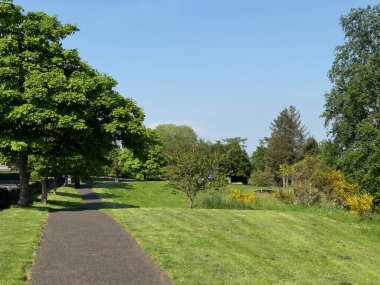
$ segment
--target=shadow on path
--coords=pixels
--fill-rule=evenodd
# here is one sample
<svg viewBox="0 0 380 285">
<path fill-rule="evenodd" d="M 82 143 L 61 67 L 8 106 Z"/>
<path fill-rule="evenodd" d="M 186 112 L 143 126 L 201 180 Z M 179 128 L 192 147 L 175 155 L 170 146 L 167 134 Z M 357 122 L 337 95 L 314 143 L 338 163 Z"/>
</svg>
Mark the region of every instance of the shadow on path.
<svg viewBox="0 0 380 285">
<path fill-rule="evenodd" d="M 78 209 L 62 210 L 51 211 L 44 231 L 41 244 L 37 252 L 36 263 L 32 272 L 31 285 L 59 285 L 64 284 L 77 285 L 99 285 L 103 284 L 112 285 L 126 284 L 135 285 L 145 284 L 150 285 L 173 285 L 167 274 L 160 269 L 140 247 L 134 239 L 124 229 L 121 225 L 116 222 L 109 216 L 95 209 L 108 207 L 121 208 L 128 208 L 132 207 L 113 203 L 102 203 L 98 196 L 88 188 L 82 188 L 77 191 L 83 198 L 83 207 Z"/>
</svg>

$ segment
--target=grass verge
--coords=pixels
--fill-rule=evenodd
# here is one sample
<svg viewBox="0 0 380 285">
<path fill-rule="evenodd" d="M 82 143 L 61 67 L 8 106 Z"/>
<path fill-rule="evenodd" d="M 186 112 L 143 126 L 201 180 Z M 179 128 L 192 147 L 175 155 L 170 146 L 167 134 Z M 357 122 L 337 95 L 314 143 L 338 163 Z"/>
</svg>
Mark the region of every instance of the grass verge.
<svg viewBox="0 0 380 285">
<path fill-rule="evenodd" d="M 33 263 L 34 259 L 34 254 L 39 243 L 45 223 L 47 219 L 49 210 L 54 209 L 61 209 L 78 207 L 83 204 L 80 197 L 76 192 L 74 188 L 66 187 L 58 188 L 57 194 L 49 194 L 49 201 L 46 205 L 35 201 L 30 207 L 23 208 L 15 206 L 0 211 L 0 284 L 5 284 L 9 285 L 18 284 L 22 284 L 28 281 L 29 277 L 29 270 Z"/>
<path fill-rule="evenodd" d="M 169 275 L 177 285 L 210 284 L 380 284 L 380 249 L 379 245 L 380 231 L 380 221 L 376 220 L 365 222 L 342 211 L 323 208 L 299 208 L 278 207 L 274 210 L 220 210 L 175 208 L 149 208 L 142 198 L 138 198 L 142 201 L 133 200 L 135 205 L 141 208 L 117 209 L 103 209 L 124 226 L 137 240 L 140 244 Z M 117 184 L 109 184 L 107 188 L 109 201 L 113 201 L 113 187 L 117 192 L 117 201 L 131 203 L 129 198 L 133 199 L 125 188 L 117 189 Z M 149 190 L 145 188 L 145 199 L 150 199 Z M 157 195 L 155 199 L 161 199 Z"/>
</svg>

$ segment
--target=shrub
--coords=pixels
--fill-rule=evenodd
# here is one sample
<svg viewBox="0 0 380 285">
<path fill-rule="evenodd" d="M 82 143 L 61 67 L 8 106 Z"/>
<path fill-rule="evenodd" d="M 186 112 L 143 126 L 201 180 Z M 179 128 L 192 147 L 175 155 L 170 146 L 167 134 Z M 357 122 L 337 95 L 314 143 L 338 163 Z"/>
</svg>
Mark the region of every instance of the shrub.
<svg viewBox="0 0 380 285">
<path fill-rule="evenodd" d="M 348 197 L 352 196 L 358 192 L 358 185 L 347 182 L 342 172 L 337 170 L 332 169 L 324 172 L 319 172 L 317 176 L 317 181 L 316 186 L 320 189 L 325 193 L 326 193 L 330 200 L 335 204 L 341 205 L 345 203 Z"/>
<path fill-rule="evenodd" d="M 228 208 L 226 204 L 227 204 L 227 202 L 223 196 L 218 193 L 213 193 L 205 196 L 201 201 L 201 206 L 202 208 L 211 209 L 224 209 Z"/>
<path fill-rule="evenodd" d="M 285 190 L 281 188 L 280 188 L 272 194 L 272 196 L 280 200 L 282 203 L 287 204 L 293 204 L 295 203 L 295 199 L 294 192 L 291 190 Z"/>
<path fill-rule="evenodd" d="M 298 204 L 309 206 L 315 205 L 319 203 L 321 199 L 321 196 L 318 190 L 319 189 L 314 188 L 312 184 L 310 183 L 297 183 L 293 188 L 294 198 L 295 196 L 295 202 Z"/>
<path fill-rule="evenodd" d="M 257 203 L 259 200 L 253 193 L 249 193 L 245 194 L 241 191 L 236 189 L 230 192 L 227 196 L 224 196 L 219 193 L 214 193 L 206 195 L 202 200 L 200 204 L 202 208 L 211 209 L 252 209 L 253 203 Z"/>
<path fill-rule="evenodd" d="M 227 197 L 228 200 L 231 201 L 235 201 L 240 202 L 244 204 L 249 204 L 257 201 L 257 197 L 252 193 L 244 194 L 241 190 L 237 189 L 232 189 L 234 190 L 231 190 L 229 195 Z"/>
<path fill-rule="evenodd" d="M 355 194 L 351 196 L 347 197 L 346 201 L 350 209 L 350 213 L 354 215 L 360 216 L 364 218 L 368 218 L 370 216 L 372 208 L 374 197 L 369 194 L 365 193 L 366 194 Z"/>
<path fill-rule="evenodd" d="M 258 171 L 253 172 L 249 181 L 250 183 L 250 184 L 261 187 L 266 187 L 274 185 L 274 176 L 267 168 L 266 170 Z"/>
</svg>

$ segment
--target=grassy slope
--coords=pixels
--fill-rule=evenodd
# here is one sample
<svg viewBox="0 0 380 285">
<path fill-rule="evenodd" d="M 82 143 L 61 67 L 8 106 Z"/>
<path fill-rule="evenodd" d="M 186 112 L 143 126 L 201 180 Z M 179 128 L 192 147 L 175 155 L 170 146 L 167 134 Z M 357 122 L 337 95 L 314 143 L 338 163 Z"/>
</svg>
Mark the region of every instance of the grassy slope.
<svg viewBox="0 0 380 285">
<path fill-rule="evenodd" d="M 184 199 L 186 204 L 186 197 L 178 194 L 172 197 L 167 187 L 160 189 L 164 182 L 157 183 L 152 182 L 130 185 L 125 189 L 120 189 L 121 184 L 107 184 L 106 190 L 104 184 L 97 185 L 104 188 L 94 190 L 107 193 L 108 199 L 141 207 L 133 209 L 107 209 L 106 211 L 122 224 L 135 236 L 138 241 L 169 274 L 177 284 L 350 284 L 380 284 L 380 254 L 379 239 L 380 227 L 378 222 L 362 222 L 346 213 L 335 211 L 330 213 L 324 209 L 303 209 L 282 211 L 279 207 L 276 211 L 261 210 L 255 211 L 189 209 L 181 208 L 178 199 Z M 161 208 L 149 208 L 155 200 Z M 238 186 L 251 191 L 255 189 Z M 169 195 L 170 199 L 163 201 Z"/>
<path fill-rule="evenodd" d="M 80 197 L 73 188 L 65 187 L 58 189 L 57 195 L 49 194 L 49 203 L 45 205 L 40 203 L 36 202 L 30 207 L 24 208 L 14 207 L 0 211 L 0 284 L 21 284 L 27 279 L 28 271 L 34 260 L 34 253 L 39 242 L 45 222 L 47 218 L 49 209 L 60 209 L 70 207 L 75 207 L 80 206 L 82 201 Z"/>
</svg>

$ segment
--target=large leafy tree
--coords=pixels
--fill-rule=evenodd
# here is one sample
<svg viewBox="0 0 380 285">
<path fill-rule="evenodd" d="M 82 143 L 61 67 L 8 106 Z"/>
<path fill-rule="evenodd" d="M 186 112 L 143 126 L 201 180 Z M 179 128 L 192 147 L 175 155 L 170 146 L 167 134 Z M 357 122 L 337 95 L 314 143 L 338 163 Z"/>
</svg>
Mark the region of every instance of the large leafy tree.
<svg viewBox="0 0 380 285">
<path fill-rule="evenodd" d="M 164 152 L 168 151 L 179 144 L 195 143 L 198 138 L 196 132 L 189 126 L 184 125 L 166 124 L 162 124 L 157 126 L 156 126 L 155 130 L 164 148 Z"/>
<path fill-rule="evenodd" d="M 67 50 L 62 47 L 62 40 L 76 31 L 77 26 L 61 24 L 56 17 L 52 17 L 40 12 L 23 13 L 22 8 L 8 0 L 1 0 L 0 6 L 0 152 L 9 161 L 17 161 L 20 173 L 21 187 L 19 205 L 26 205 L 28 201 L 28 159 L 31 155 L 63 158 L 69 156 L 67 172 L 76 170 L 80 172 L 87 168 L 85 164 L 78 168 L 78 164 L 102 160 L 117 141 L 121 141 L 126 145 L 136 146 L 133 138 L 140 135 L 142 127 L 143 113 L 131 99 L 126 99 L 113 90 L 116 83 L 113 79 L 94 70 L 80 59 L 76 50 Z"/>
<path fill-rule="evenodd" d="M 280 164 L 292 164 L 301 159 L 302 150 L 307 136 L 306 127 L 302 125 L 299 113 L 293 105 L 288 108 L 285 108 L 271 124 L 271 137 L 266 138 L 267 144 L 267 148 L 265 152 L 265 160 L 270 170 L 275 174 L 278 170 Z"/>
<path fill-rule="evenodd" d="M 221 156 L 220 167 L 221 169 L 229 179 L 232 182 L 243 182 L 244 184 L 248 183 L 249 178 L 251 170 L 251 164 L 250 159 L 245 149 L 245 145 L 246 139 L 237 137 L 233 138 L 225 138 L 222 142 L 218 141 L 213 147 L 219 152 Z"/>
<path fill-rule="evenodd" d="M 336 48 L 336 57 L 329 73 L 329 77 L 333 85 L 332 90 L 325 95 L 326 102 L 324 115 L 326 126 L 330 126 L 330 132 L 334 146 L 337 150 L 337 164 L 350 179 L 360 184 L 362 188 L 376 194 L 379 202 L 380 192 L 380 74 L 380 5 L 371 7 L 352 9 L 350 13 L 341 18 L 341 25 L 345 34 L 345 42 Z"/>
<path fill-rule="evenodd" d="M 118 159 L 123 167 L 123 171 L 127 173 L 131 176 L 137 179 L 142 180 L 153 180 L 162 179 L 163 173 L 163 168 L 165 164 L 164 156 L 162 152 L 163 148 L 156 132 L 150 129 L 146 129 L 144 140 L 141 146 L 137 151 L 132 149 L 127 148 L 122 151 Z"/>
</svg>

